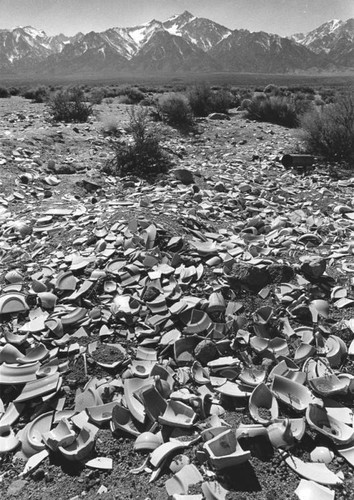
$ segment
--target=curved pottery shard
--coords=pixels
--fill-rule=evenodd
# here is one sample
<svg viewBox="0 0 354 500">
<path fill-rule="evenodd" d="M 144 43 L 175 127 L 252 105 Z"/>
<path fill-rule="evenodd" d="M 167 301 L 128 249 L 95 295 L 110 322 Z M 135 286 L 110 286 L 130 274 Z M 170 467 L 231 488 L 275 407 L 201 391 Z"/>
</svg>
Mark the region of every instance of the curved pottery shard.
<svg viewBox="0 0 354 500">
<path fill-rule="evenodd" d="M 180 441 L 176 442 L 167 442 L 161 445 L 152 452 L 150 457 L 150 461 L 152 465 L 156 468 L 160 466 L 167 458 L 171 454 L 177 451 L 184 449 L 186 445 Z"/>
<path fill-rule="evenodd" d="M 38 362 L 31 363 L 33 364 L 19 365 L 3 363 L 0 367 L 0 384 L 9 385 L 18 385 L 27 383 L 32 381 L 36 381 L 36 373 L 40 367 L 40 363 Z"/>
<path fill-rule="evenodd" d="M 76 433 L 72 429 L 67 419 L 63 418 L 55 428 L 48 432 L 42 434 L 42 438 L 45 443 L 51 450 L 56 451 L 59 446 L 68 446 L 74 442 L 76 438 Z"/>
<path fill-rule="evenodd" d="M 195 485 L 203 480 L 203 478 L 196 466 L 192 464 L 189 464 L 184 466 L 181 470 L 165 483 L 166 489 L 169 496 L 177 494 L 187 494 L 188 492 L 189 486 Z"/>
<path fill-rule="evenodd" d="M 251 452 L 243 450 L 237 440 L 235 430 L 229 429 L 203 444 L 205 449 L 209 455 L 209 459 L 212 465 L 218 470 L 234 466 L 242 463 L 248 461 L 251 456 Z"/>
<path fill-rule="evenodd" d="M 332 485 L 341 484 L 342 480 L 338 476 L 328 469 L 326 465 L 322 463 L 308 463 L 304 462 L 298 458 L 285 452 L 284 451 L 282 455 L 284 459 L 286 464 L 295 472 L 302 477 L 311 481 L 315 481 L 317 483 L 325 485 Z"/>
<path fill-rule="evenodd" d="M 52 375 L 28 382 L 24 387 L 21 393 L 13 402 L 21 402 L 36 398 L 50 393 L 58 390 L 62 380 L 58 373 L 55 373 Z"/>
<path fill-rule="evenodd" d="M 62 454 L 69 460 L 74 461 L 80 461 L 85 459 L 89 454 L 93 448 L 95 443 L 95 437 L 94 433 L 92 429 L 88 427 L 83 427 L 80 432 L 75 441 L 70 445 L 66 447 L 60 446 L 59 449 Z"/>
<path fill-rule="evenodd" d="M 314 403 L 314 398 L 309 390 L 304 386 L 284 377 L 277 375 L 275 375 L 272 383 L 271 390 L 276 397 L 276 398 L 280 400 L 297 411 L 305 411 L 310 403 Z"/>
<path fill-rule="evenodd" d="M 121 405 L 120 404 L 116 404 L 112 411 L 112 420 L 110 423 L 112 433 L 114 433 L 118 430 L 120 430 L 130 434 L 134 436 L 139 436 L 140 432 L 135 425 L 129 410 Z"/>
<path fill-rule="evenodd" d="M 229 491 L 225 489 L 216 481 L 212 481 L 208 482 L 203 482 L 202 486 L 202 490 L 205 497 L 205 500 L 225 500 L 226 496 L 229 492 Z"/>
<path fill-rule="evenodd" d="M 189 428 L 192 427 L 195 421 L 197 416 L 191 407 L 185 404 L 175 400 L 170 400 L 163 415 L 158 418 L 159 422 L 165 425 L 175 427 Z"/>
<path fill-rule="evenodd" d="M 28 310 L 29 308 L 26 302 L 24 294 L 13 292 L 5 294 L 0 296 L 0 314 L 10 314 L 24 312 Z"/>
<path fill-rule="evenodd" d="M 18 446 L 20 442 L 9 425 L 1 425 L 0 428 L 0 455 L 9 452 L 13 450 Z"/>
<path fill-rule="evenodd" d="M 310 404 L 306 412 L 306 419 L 309 425 L 318 432 L 326 436 L 332 440 L 337 444 L 346 444 L 350 442 L 354 439 L 354 429 L 333 417 L 330 416 L 325 409 L 315 404 Z"/>
<path fill-rule="evenodd" d="M 334 500 L 335 496 L 335 492 L 327 488 L 312 481 L 309 481 L 302 479 L 299 484 L 295 491 L 294 491 L 300 500 L 320 499 L 323 500 Z"/>
<path fill-rule="evenodd" d="M 250 397 L 249 402 L 249 410 L 252 418 L 257 422 L 263 424 L 267 424 L 271 422 L 271 420 L 278 418 L 279 412 L 278 404 L 274 396 L 267 386 L 263 382 L 254 389 Z"/>
</svg>

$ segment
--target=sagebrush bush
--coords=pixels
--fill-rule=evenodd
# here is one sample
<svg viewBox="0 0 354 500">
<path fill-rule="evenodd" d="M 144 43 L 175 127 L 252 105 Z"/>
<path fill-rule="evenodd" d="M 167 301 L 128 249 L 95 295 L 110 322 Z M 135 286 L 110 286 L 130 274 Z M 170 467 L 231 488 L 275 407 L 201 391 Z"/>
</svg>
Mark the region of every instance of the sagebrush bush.
<svg viewBox="0 0 354 500">
<path fill-rule="evenodd" d="M 132 134 L 132 142 L 118 140 L 112 143 L 114 157 L 104 166 L 103 171 L 111 175 L 122 176 L 133 175 L 151 181 L 159 174 L 167 171 L 169 167 L 169 161 L 160 144 L 159 138 L 149 122 L 149 111 L 145 108 L 139 106 L 138 110 L 134 108 L 130 113 L 129 128 L 126 130 Z"/>
<path fill-rule="evenodd" d="M 49 92 L 46 86 L 40 86 L 38 87 L 25 90 L 22 94 L 23 97 L 32 101 L 33 102 L 38 103 L 42 103 L 47 101 L 49 97 Z"/>
<path fill-rule="evenodd" d="M 105 94 L 104 89 L 100 88 L 94 88 L 90 91 L 89 96 L 89 100 L 92 104 L 96 104 L 97 105 L 101 104 L 105 96 Z"/>
<path fill-rule="evenodd" d="M 112 117 L 103 117 L 102 120 L 101 132 L 106 136 L 117 137 L 121 135 L 121 130 L 117 119 L 111 116 Z"/>
<path fill-rule="evenodd" d="M 257 94 L 247 103 L 246 112 L 248 118 L 259 121 L 272 123 L 282 125 L 288 127 L 297 127 L 299 124 L 299 114 L 297 109 L 295 100 L 292 98 L 275 96 L 263 94 Z"/>
<path fill-rule="evenodd" d="M 304 115 L 301 120 L 301 126 L 303 130 L 305 143 L 309 152 L 321 155 L 330 160 L 350 162 L 354 160 L 354 98 L 352 94 L 348 94 L 338 98 L 334 104 L 329 104 L 325 106 L 318 106 L 312 111 Z"/>
<path fill-rule="evenodd" d="M 0 98 L 7 98 L 11 97 L 11 95 L 9 91 L 6 87 L 2 87 L 1 85 L 0 90 Z"/>
<path fill-rule="evenodd" d="M 145 98 L 145 93 L 140 90 L 136 87 L 125 86 L 117 90 L 117 94 L 116 95 L 120 96 L 120 102 L 126 104 L 137 104 Z"/>
<path fill-rule="evenodd" d="M 189 104 L 188 100 L 184 95 L 175 93 L 170 93 L 162 96 L 158 99 L 157 104 L 157 111 L 161 119 L 167 123 L 173 126 L 180 128 L 188 127 L 193 124 L 193 116 L 190 104 Z"/>
<path fill-rule="evenodd" d="M 208 115 L 210 109 L 209 105 L 209 101 L 212 91 L 209 85 L 203 84 L 199 84 L 192 87 L 189 91 L 187 95 L 188 100 L 191 108 L 194 115 L 198 117 L 203 117 Z"/>
<path fill-rule="evenodd" d="M 55 121 L 72 122 L 86 122 L 93 112 L 92 105 L 87 103 L 85 100 L 85 95 L 83 90 L 77 87 L 73 87 L 65 90 L 61 90 L 54 95 L 48 102 L 49 111 Z"/>
<path fill-rule="evenodd" d="M 194 116 L 203 117 L 213 112 L 226 113 L 233 107 L 238 106 L 240 102 L 239 96 L 235 96 L 231 91 L 221 88 L 217 86 L 212 88 L 206 84 L 198 84 L 191 88 L 187 94 L 187 97 Z"/>
<path fill-rule="evenodd" d="M 209 103 L 209 112 L 228 113 L 229 109 L 236 107 L 239 103 L 239 101 L 231 92 L 224 89 L 220 89 L 211 93 L 208 103 Z"/>
</svg>

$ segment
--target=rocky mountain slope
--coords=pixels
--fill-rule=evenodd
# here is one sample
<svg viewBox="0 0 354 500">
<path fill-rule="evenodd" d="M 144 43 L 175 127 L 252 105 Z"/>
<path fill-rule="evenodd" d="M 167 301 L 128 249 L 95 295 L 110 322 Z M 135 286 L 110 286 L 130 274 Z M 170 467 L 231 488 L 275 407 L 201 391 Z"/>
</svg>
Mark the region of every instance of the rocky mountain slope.
<svg viewBox="0 0 354 500">
<path fill-rule="evenodd" d="M 305 34 L 300 33 L 293 36 L 293 40 L 305 46 L 317 54 L 326 54 L 334 64 L 342 65 L 352 67 L 354 66 L 354 19 L 349 19 L 346 21 L 337 20 L 335 19 L 321 25 L 320 27 Z"/>
<path fill-rule="evenodd" d="M 77 74 L 106 75 L 116 75 L 120 73 L 191 72 L 239 71 L 258 73 L 262 72 L 271 73 L 295 72 L 301 70 L 323 70 L 354 66 L 353 56 L 354 18 L 347 21 L 332 21 L 307 34 L 297 34 L 290 38 L 286 38 L 264 32 L 251 32 L 247 30 L 231 30 L 209 19 L 195 17 L 191 12 L 186 11 L 163 22 L 154 19 L 145 24 L 131 27 L 114 27 L 102 32 L 79 33 L 72 37 L 68 37 L 62 34 L 50 38 L 44 31 L 27 26 L 0 31 L 0 69 L 3 75 L 9 74 L 26 75 L 30 74 L 54 76 Z"/>
</svg>

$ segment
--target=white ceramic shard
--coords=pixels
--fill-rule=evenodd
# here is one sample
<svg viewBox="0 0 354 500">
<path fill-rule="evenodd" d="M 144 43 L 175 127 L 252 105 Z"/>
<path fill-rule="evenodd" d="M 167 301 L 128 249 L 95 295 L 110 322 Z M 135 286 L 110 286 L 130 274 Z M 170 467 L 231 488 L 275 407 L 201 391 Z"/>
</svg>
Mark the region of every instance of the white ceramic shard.
<svg viewBox="0 0 354 500">
<path fill-rule="evenodd" d="M 346 394 L 348 389 L 348 384 L 347 380 L 339 379 L 336 375 L 332 374 L 321 377 L 312 378 L 309 382 L 309 384 L 315 392 L 321 396 L 325 396 L 326 397 L 338 394 Z"/>
<path fill-rule="evenodd" d="M 229 491 L 222 487 L 221 484 L 216 481 L 211 481 L 209 482 L 203 482 L 202 485 L 202 490 L 205 497 L 205 500 L 226 500 L 226 496 L 229 492 Z"/>
<path fill-rule="evenodd" d="M 186 445 L 180 441 L 175 441 L 173 442 L 168 442 L 164 443 L 157 448 L 151 453 L 150 460 L 151 464 L 156 468 L 160 466 L 167 458 L 169 456 L 173 453 L 184 449 Z"/>
<path fill-rule="evenodd" d="M 289 419 L 285 419 L 281 420 L 279 418 L 276 422 L 268 426 L 267 429 L 268 437 L 274 448 L 289 449 L 294 446 L 295 442 Z"/>
<path fill-rule="evenodd" d="M 137 428 L 134 422 L 131 414 L 129 410 L 121 405 L 117 403 L 114 409 L 113 407 L 112 414 L 112 420 L 110 424 L 111 429 L 114 434 L 118 430 L 125 432 L 134 436 L 139 436 L 140 432 Z"/>
<path fill-rule="evenodd" d="M 25 456 L 29 457 L 37 453 L 45 448 L 44 442 L 42 438 L 44 434 L 50 431 L 52 425 L 53 417 L 54 412 L 52 411 L 40 415 L 32 421 L 27 424 L 24 428 L 20 430 L 17 436 L 21 442 L 22 446 L 22 450 Z"/>
<path fill-rule="evenodd" d="M 209 460 L 216 470 L 219 470 L 237 465 L 242 463 L 248 461 L 251 456 L 251 452 L 243 450 L 237 440 L 235 430 L 229 429 L 210 440 L 205 443 L 204 447 L 209 456 Z"/>
<path fill-rule="evenodd" d="M 151 432 L 147 431 L 148 432 L 144 432 L 137 437 L 133 446 L 134 450 L 138 451 L 145 450 L 152 451 L 159 447 L 159 446 L 163 444 L 163 442 L 162 438 L 160 434 L 155 434 Z"/>
<path fill-rule="evenodd" d="M 49 456 L 49 451 L 45 449 L 31 456 L 26 463 L 24 469 L 20 475 L 18 476 L 23 477 L 27 475 L 27 474 L 33 470 Z"/>
<path fill-rule="evenodd" d="M 21 393 L 14 401 L 15 403 L 27 401 L 53 392 L 59 390 L 62 380 L 58 372 L 53 374 L 47 377 L 40 378 L 29 382 L 25 385 Z"/>
<path fill-rule="evenodd" d="M 306 413 L 306 419 L 308 423 L 313 429 L 329 438 L 339 445 L 349 444 L 354 438 L 354 429 L 333 417 L 328 414 L 325 408 L 315 404 L 309 404 Z"/>
<path fill-rule="evenodd" d="M 9 343 L 8 342 L 5 346 L 1 348 L 0 353 L 0 363 L 17 363 L 20 358 L 24 357 L 24 354 L 20 351 L 13 345 Z"/>
<path fill-rule="evenodd" d="M 158 418 L 159 422 L 164 425 L 176 427 L 188 428 L 192 427 L 197 417 L 197 415 L 191 407 L 179 401 L 173 400 L 171 399 L 168 403 L 165 411 L 163 415 Z"/>
<path fill-rule="evenodd" d="M 0 425 L 0 455 L 6 453 L 13 451 L 20 443 L 19 439 L 16 436 L 14 432 L 10 426 L 8 425 Z"/>
<path fill-rule="evenodd" d="M 226 382 L 226 383 L 216 388 L 215 390 L 222 395 L 237 398 L 248 398 L 251 394 L 251 389 L 248 387 L 239 385 L 239 384 L 229 381 Z"/>
<path fill-rule="evenodd" d="M 42 438 L 44 442 L 51 450 L 56 451 L 60 445 L 65 447 L 71 444 L 75 441 L 76 437 L 76 433 L 72 429 L 67 419 L 63 418 L 58 424 L 55 428 L 48 432 L 42 434 Z"/>
<path fill-rule="evenodd" d="M 298 496 L 299 500 L 313 500 L 317 499 L 326 500 L 334 500 L 335 496 L 335 492 L 315 482 L 301 479 L 298 486 L 294 492 Z"/>
<path fill-rule="evenodd" d="M 324 485 L 334 485 L 341 484 L 342 480 L 335 474 L 323 463 L 312 463 L 304 462 L 300 459 L 296 457 L 285 452 L 283 452 L 282 456 L 288 466 L 295 472 L 300 476 L 311 481 Z"/>
<path fill-rule="evenodd" d="M 328 448 L 323 446 L 319 446 L 315 448 L 314 449 L 310 454 L 310 457 L 312 462 L 316 462 L 328 464 L 331 463 L 334 457 L 334 453 Z"/>
<path fill-rule="evenodd" d="M 297 411 L 305 411 L 309 404 L 314 402 L 314 398 L 309 390 L 304 386 L 284 377 L 277 375 L 275 375 L 272 383 L 271 390 L 276 397 L 283 402 Z"/>
<path fill-rule="evenodd" d="M 112 412 L 116 405 L 115 401 L 96 406 L 85 408 L 88 414 L 91 421 L 96 425 L 100 425 L 111 420 L 112 416 Z"/>
<path fill-rule="evenodd" d="M 263 424 L 267 424 L 271 422 L 271 420 L 278 418 L 279 412 L 278 404 L 276 399 L 272 393 L 267 386 L 263 382 L 254 389 L 250 397 L 249 402 L 249 410 L 252 418 L 257 422 Z"/>
<path fill-rule="evenodd" d="M 81 461 L 85 459 L 90 453 L 94 446 L 95 442 L 95 437 L 94 433 L 90 427 L 84 426 L 81 430 L 75 441 L 68 446 L 65 447 L 61 446 L 58 448 L 65 458 L 72 461 Z"/>
<path fill-rule="evenodd" d="M 177 473 L 170 479 L 166 481 L 165 485 L 168 495 L 181 494 L 187 494 L 188 492 L 189 486 L 195 485 L 203 480 L 203 478 L 196 466 L 192 464 L 186 465 Z"/>
<path fill-rule="evenodd" d="M 97 457 L 95 458 L 90 460 L 85 463 L 86 466 L 92 468 L 102 470 L 112 470 L 113 468 L 113 462 L 112 458 L 104 457 Z"/>
<path fill-rule="evenodd" d="M 19 385 L 27 383 L 32 381 L 36 381 L 36 373 L 40 366 L 40 362 L 36 362 L 24 365 L 3 363 L 0 366 L 0 378 L 1 384 L 8 385 Z"/>
</svg>

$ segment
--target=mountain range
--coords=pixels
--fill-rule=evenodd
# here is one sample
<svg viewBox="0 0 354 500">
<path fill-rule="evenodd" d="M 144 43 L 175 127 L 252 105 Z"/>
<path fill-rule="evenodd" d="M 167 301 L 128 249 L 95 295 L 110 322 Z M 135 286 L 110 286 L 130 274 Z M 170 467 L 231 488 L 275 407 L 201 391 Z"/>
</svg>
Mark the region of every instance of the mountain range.
<svg viewBox="0 0 354 500">
<path fill-rule="evenodd" d="M 287 38 L 264 32 L 251 32 L 245 29 L 231 30 L 209 19 L 196 17 L 186 11 L 163 22 L 154 19 L 145 24 L 132 27 L 117 27 L 101 32 L 78 33 L 71 37 L 63 35 L 49 36 L 43 31 L 29 26 L 0 30 L 0 70 L 2 76 L 18 76 L 39 75 L 48 76 L 85 75 L 116 76 L 120 74 L 137 73 L 152 74 L 161 73 L 220 72 L 281 73 L 305 71 L 339 71 L 354 67 L 354 18 L 344 21 L 332 20 L 305 34 L 299 33 Z"/>
</svg>

